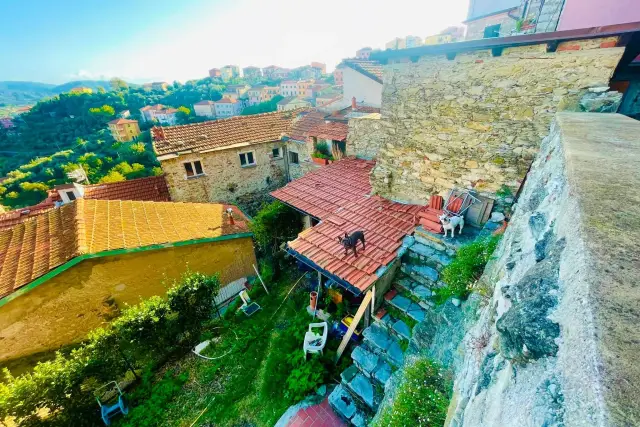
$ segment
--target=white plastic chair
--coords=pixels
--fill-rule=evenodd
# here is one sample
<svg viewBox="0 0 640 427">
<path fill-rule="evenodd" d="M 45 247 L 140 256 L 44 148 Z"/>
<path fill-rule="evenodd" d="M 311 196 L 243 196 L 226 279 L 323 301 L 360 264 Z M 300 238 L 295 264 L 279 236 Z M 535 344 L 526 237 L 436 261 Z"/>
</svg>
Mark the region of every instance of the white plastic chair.
<svg viewBox="0 0 640 427">
<path fill-rule="evenodd" d="M 243 313 L 249 317 L 262 308 L 256 302 L 252 302 L 246 290 L 242 290 L 239 295 L 243 303 L 240 308 L 243 312 Z"/>
<path fill-rule="evenodd" d="M 309 353 L 322 353 L 327 341 L 328 333 L 328 326 L 327 322 L 322 322 L 320 323 L 311 323 L 308 330 L 305 334 L 304 340 L 303 349 L 305 356 Z M 312 330 L 315 328 L 321 328 L 323 329 L 321 334 L 316 333 Z"/>
</svg>

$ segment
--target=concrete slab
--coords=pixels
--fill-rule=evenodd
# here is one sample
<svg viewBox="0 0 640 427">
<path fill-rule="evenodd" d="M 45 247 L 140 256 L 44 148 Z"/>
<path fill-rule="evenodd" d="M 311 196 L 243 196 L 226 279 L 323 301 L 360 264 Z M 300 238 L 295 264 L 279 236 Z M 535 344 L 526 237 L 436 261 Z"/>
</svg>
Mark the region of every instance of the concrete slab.
<svg viewBox="0 0 640 427">
<path fill-rule="evenodd" d="M 404 312 L 408 310 L 412 303 L 412 301 L 408 298 L 401 295 L 396 295 L 390 302 L 393 306 Z"/>
<path fill-rule="evenodd" d="M 340 383 L 329 396 L 328 400 L 330 404 L 339 415 L 348 420 L 352 418 L 356 415 L 357 409 L 354 399 L 348 391 Z"/>
<path fill-rule="evenodd" d="M 383 361 L 380 361 L 379 367 L 375 370 L 373 378 L 384 386 L 390 378 L 392 373 L 391 366 L 387 363 Z"/>
<path fill-rule="evenodd" d="M 407 324 L 401 320 L 399 320 L 394 323 L 392 327 L 395 332 L 402 337 L 408 340 L 411 338 L 411 330 Z"/>
<path fill-rule="evenodd" d="M 416 303 L 412 303 L 412 304 L 406 312 L 407 315 L 413 319 L 418 322 L 422 322 L 425 318 L 426 314 L 425 310 Z"/>
<path fill-rule="evenodd" d="M 373 325 L 363 331 L 363 335 L 365 339 L 371 344 L 369 345 L 375 346 L 379 350 L 383 352 L 387 350 L 393 339 L 391 337 L 384 329 L 375 325 Z"/>
<path fill-rule="evenodd" d="M 349 383 L 355 376 L 359 371 L 358 370 L 358 369 L 355 365 L 351 365 L 340 374 L 342 382 L 345 383 Z"/>
<path fill-rule="evenodd" d="M 422 300 L 425 300 L 431 297 L 433 293 L 430 289 L 423 285 L 418 285 L 412 290 L 412 294 L 416 297 Z"/>
<path fill-rule="evenodd" d="M 354 362 L 361 371 L 367 376 L 371 376 L 378 364 L 380 359 L 376 354 L 368 350 L 361 345 L 354 350 L 351 355 Z"/>
<path fill-rule="evenodd" d="M 371 409 L 375 409 L 376 405 L 375 398 L 375 393 L 374 388 L 370 380 L 360 373 L 359 372 L 349 384 L 349 388 Z"/>
</svg>

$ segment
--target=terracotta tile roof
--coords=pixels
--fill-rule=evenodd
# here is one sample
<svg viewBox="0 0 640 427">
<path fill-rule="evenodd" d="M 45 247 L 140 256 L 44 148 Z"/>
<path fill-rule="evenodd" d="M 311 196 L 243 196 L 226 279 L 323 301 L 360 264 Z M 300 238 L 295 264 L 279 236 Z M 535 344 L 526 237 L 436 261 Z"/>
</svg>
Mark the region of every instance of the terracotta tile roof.
<svg viewBox="0 0 640 427">
<path fill-rule="evenodd" d="M 164 175 L 136 179 L 120 182 L 103 184 L 83 185 L 85 199 L 120 200 L 161 201 L 169 201 L 170 197 L 168 187 Z M 65 186 L 58 186 L 49 191 L 48 198 L 36 205 L 3 213 L 0 214 L 0 230 L 9 228 L 26 220 L 34 216 L 40 215 L 55 207 L 55 203 L 62 201 L 57 189 Z M 68 186 L 71 188 L 72 184 Z"/>
<path fill-rule="evenodd" d="M 89 200 L 79 199 L 74 202 L 55 209 L 0 232 L 0 299 L 76 256 L 118 249 L 130 249 L 152 245 L 158 245 L 204 238 L 211 238 L 248 231 L 247 220 L 237 208 L 233 207 L 235 224 L 231 225 L 224 212 L 230 206 L 221 204 L 178 203 L 164 202 L 105 200 Z"/>
<path fill-rule="evenodd" d="M 218 101 L 216 101 L 216 103 L 221 104 L 234 104 L 238 102 L 238 101 L 232 98 L 225 97 Z"/>
<path fill-rule="evenodd" d="M 320 124 L 324 123 L 325 114 L 317 111 L 312 111 L 303 114 L 298 118 L 296 119 L 288 135 L 293 140 L 302 142 L 306 142 L 310 131 Z"/>
<path fill-rule="evenodd" d="M 271 193 L 272 196 L 308 214 L 320 219 L 321 223 L 300 233 L 297 239 L 287 245 L 300 256 L 361 291 L 365 290 L 378 279 L 377 273 L 381 267 L 388 266 L 397 256 L 405 236 L 413 232 L 425 207 L 416 205 L 407 205 L 389 201 L 378 196 L 370 196 L 371 188 L 368 175 L 375 165 L 375 161 L 347 158 L 321 168 L 302 177 Z M 345 255 L 343 246 L 338 242 L 338 238 L 356 231 L 364 231 L 366 242 L 366 251 L 359 244 L 357 259 L 351 251 Z"/>
<path fill-rule="evenodd" d="M 377 273 L 381 267 L 387 266 L 396 259 L 404 237 L 412 232 L 417 224 L 418 214 L 424 207 L 413 205 L 406 205 L 389 201 L 378 196 L 364 197 L 356 201 L 350 202 L 340 207 L 334 214 L 327 217 L 318 225 L 302 232 L 296 240 L 289 243 L 289 248 L 331 274 L 345 281 L 361 291 L 365 290 L 379 278 Z M 350 250 L 345 256 L 345 250 L 338 238 L 343 237 L 345 232 L 350 234 L 356 231 L 363 231 L 367 245 L 364 252 L 359 242 L 357 258 Z"/>
<path fill-rule="evenodd" d="M 154 149 L 158 155 L 162 155 L 187 150 L 200 151 L 226 147 L 242 143 L 249 143 L 253 144 L 280 140 L 282 136 L 289 132 L 297 113 L 293 111 L 276 112 L 244 116 L 239 116 L 217 120 L 178 126 L 171 126 L 152 129 L 154 137 Z"/>
<path fill-rule="evenodd" d="M 342 141 L 346 140 L 349 128 L 347 123 L 339 122 L 332 122 L 326 123 L 322 123 L 317 125 L 309 132 L 309 136 L 325 139 L 333 140 Z"/>
<path fill-rule="evenodd" d="M 334 213 L 337 209 L 346 204 L 360 199 L 371 192 L 371 187 L 368 175 L 375 165 L 375 161 L 370 161 L 351 158 L 346 158 L 309 173 L 302 177 L 271 193 L 272 196 L 316 218 L 323 219 Z"/>
<path fill-rule="evenodd" d="M 122 118 L 119 118 L 108 122 L 108 124 L 117 124 L 134 123 L 138 123 L 137 120 L 126 119 Z"/>
<path fill-rule="evenodd" d="M 370 60 L 364 60 L 350 59 L 343 61 L 343 64 L 352 69 L 359 72 L 364 75 L 382 84 L 383 72 L 382 64 L 376 61 Z"/>
<path fill-rule="evenodd" d="M 210 100 L 203 100 L 193 104 L 196 105 L 210 105 L 215 104 L 215 102 Z"/>
</svg>

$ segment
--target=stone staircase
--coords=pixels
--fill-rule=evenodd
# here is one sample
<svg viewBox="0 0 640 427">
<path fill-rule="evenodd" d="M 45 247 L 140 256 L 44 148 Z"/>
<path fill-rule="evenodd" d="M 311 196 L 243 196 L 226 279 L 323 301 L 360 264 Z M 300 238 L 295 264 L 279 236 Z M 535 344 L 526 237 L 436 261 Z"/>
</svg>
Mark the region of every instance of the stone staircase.
<svg viewBox="0 0 640 427">
<path fill-rule="evenodd" d="M 402 366 L 404 359 L 404 354 L 412 335 L 413 327 L 424 320 L 431 308 L 435 305 L 432 299 L 435 289 L 444 285 L 440 281 L 440 271 L 452 261 L 452 257 L 461 243 L 456 239 L 446 239 L 439 235 L 419 227 L 414 234 L 414 241 L 403 257 L 400 272 L 396 275 L 392 288 L 384 297 L 384 303 L 375 316 L 373 324 L 364 330 L 362 343 L 354 349 L 351 355 L 353 362 L 341 375 L 341 382 L 329 396 L 329 402 L 336 412 L 353 426 L 365 426 L 375 414 L 384 395 L 384 388 L 393 372 Z"/>
</svg>

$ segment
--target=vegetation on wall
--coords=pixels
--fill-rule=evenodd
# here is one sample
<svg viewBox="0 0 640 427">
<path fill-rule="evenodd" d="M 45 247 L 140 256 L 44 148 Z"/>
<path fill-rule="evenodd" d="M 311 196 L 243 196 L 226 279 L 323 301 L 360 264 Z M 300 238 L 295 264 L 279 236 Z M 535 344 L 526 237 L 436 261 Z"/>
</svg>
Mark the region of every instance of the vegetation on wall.
<svg viewBox="0 0 640 427">
<path fill-rule="evenodd" d="M 300 231 L 302 226 L 302 221 L 299 213 L 281 202 L 276 200 L 268 204 L 265 204 L 255 217 L 250 225 L 260 253 L 266 256 L 272 256 L 279 251 L 281 244 L 295 239 Z"/>
<path fill-rule="evenodd" d="M 383 408 L 373 423 L 373 427 L 398 427 L 411 426 L 440 427 L 445 423 L 451 388 L 443 375 L 441 368 L 427 359 L 416 359 L 404 366 L 403 379 L 399 386 L 392 402 Z"/>
<path fill-rule="evenodd" d="M 128 369 L 150 369 L 166 361 L 170 355 L 187 352 L 199 338 L 204 322 L 210 318 L 214 298 L 219 289 L 218 276 L 206 276 L 199 273 L 188 273 L 168 291 L 166 299 L 156 296 L 125 310 L 122 315 L 107 326 L 93 331 L 85 342 L 68 355 L 58 353 L 55 359 L 37 365 L 32 372 L 18 377 L 11 376 L 8 370 L 4 371 L 4 382 L 0 384 L 0 421 L 9 416 L 16 417 L 20 425 L 96 425 L 100 423 L 99 414 L 92 391 L 110 381 L 123 379 Z M 46 407 L 50 415 L 44 420 L 40 418 L 39 411 Z"/>
<path fill-rule="evenodd" d="M 458 251 L 453 261 L 441 271 L 441 277 L 446 286 L 436 289 L 436 293 L 435 298 L 438 303 L 442 303 L 451 297 L 455 297 L 459 299 L 463 299 L 467 297 L 471 291 L 473 285 L 481 276 L 487 263 L 490 259 L 500 240 L 501 235 L 495 235 L 489 238 L 480 239 L 462 247 Z"/>
</svg>

